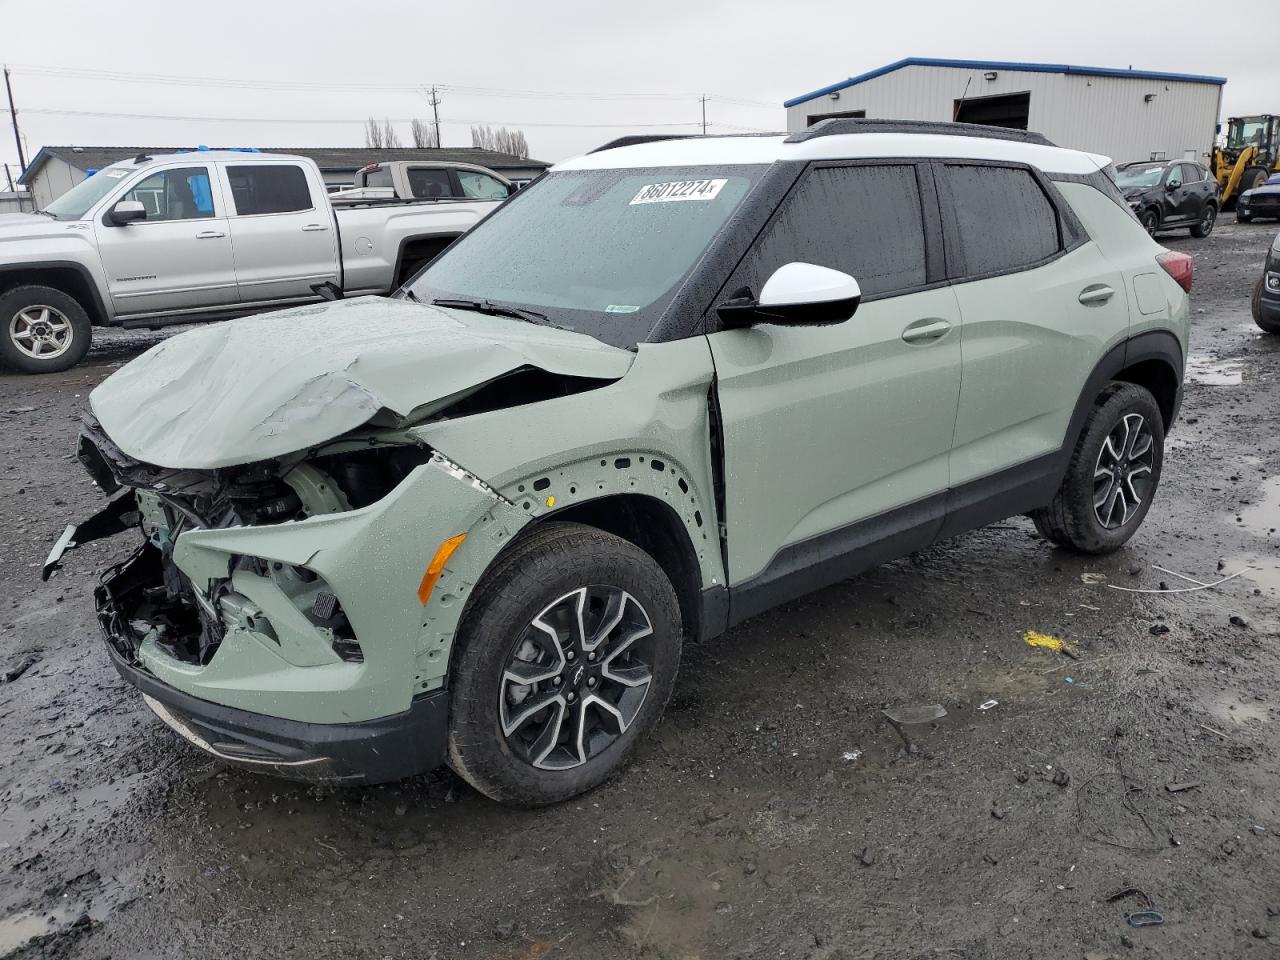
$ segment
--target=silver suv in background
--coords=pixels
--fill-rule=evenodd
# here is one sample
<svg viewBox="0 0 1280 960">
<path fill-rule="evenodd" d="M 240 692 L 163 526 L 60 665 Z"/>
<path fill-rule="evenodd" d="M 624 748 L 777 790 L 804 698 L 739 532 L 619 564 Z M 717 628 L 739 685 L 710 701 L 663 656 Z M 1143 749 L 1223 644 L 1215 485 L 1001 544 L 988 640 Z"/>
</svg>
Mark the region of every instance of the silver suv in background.
<svg viewBox="0 0 1280 960">
<path fill-rule="evenodd" d="M 137 157 L 106 166 L 36 214 L 0 215 L 0 364 L 28 373 L 54 372 L 74 366 L 89 349 L 93 325 L 150 326 L 242 315 L 341 295 L 388 294 L 502 202 L 506 195 L 466 200 L 369 200 L 332 205 L 316 163 L 303 157 L 232 151 L 201 151 L 179 154 Z"/>
</svg>

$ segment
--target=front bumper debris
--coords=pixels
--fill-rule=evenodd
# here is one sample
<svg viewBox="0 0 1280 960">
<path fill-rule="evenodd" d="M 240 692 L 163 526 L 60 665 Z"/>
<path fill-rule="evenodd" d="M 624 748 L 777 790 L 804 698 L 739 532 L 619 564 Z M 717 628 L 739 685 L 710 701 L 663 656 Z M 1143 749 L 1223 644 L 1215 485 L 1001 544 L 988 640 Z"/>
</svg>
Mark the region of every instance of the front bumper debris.
<svg viewBox="0 0 1280 960">
<path fill-rule="evenodd" d="M 90 542 L 121 533 L 137 525 L 139 517 L 132 491 L 128 490 L 118 494 L 99 512 L 78 525 L 68 525 L 53 546 L 43 566 L 41 577 L 42 581 L 47 581 L 54 571 L 60 567 L 62 558 L 67 551 Z"/>
</svg>

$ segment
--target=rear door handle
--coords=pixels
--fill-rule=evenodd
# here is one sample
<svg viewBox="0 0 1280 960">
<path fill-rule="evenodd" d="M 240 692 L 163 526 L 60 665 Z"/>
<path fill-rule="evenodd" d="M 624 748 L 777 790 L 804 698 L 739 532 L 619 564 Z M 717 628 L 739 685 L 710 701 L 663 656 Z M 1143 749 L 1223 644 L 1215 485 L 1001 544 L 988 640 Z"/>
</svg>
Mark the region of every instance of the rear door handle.
<svg viewBox="0 0 1280 960">
<path fill-rule="evenodd" d="M 924 318 L 913 323 L 906 328 L 901 335 L 902 340 L 908 343 L 922 343 L 934 341 L 943 337 L 951 328 L 951 324 L 944 320 L 936 318 Z"/>
<path fill-rule="evenodd" d="M 325 231 L 328 229 L 327 225 L 318 223 L 304 225 L 301 229 L 305 232 L 310 232 Z"/>
<path fill-rule="evenodd" d="M 196 235 L 196 239 L 209 239 L 222 238 L 227 235 L 223 232 L 210 230 L 201 232 Z"/>
<path fill-rule="evenodd" d="M 1114 295 L 1115 291 L 1113 288 L 1105 284 L 1097 284 L 1086 287 L 1079 295 L 1078 299 L 1081 304 L 1089 305 L 1105 303 Z"/>
</svg>

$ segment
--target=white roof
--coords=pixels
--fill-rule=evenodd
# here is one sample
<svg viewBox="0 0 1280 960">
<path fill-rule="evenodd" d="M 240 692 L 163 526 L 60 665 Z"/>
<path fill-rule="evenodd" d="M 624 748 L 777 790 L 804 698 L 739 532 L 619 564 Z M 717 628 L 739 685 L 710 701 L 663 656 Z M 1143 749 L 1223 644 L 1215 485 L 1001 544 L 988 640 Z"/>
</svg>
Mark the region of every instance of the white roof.
<svg viewBox="0 0 1280 960">
<path fill-rule="evenodd" d="M 272 161 L 309 162 L 306 158 L 295 155 L 260 151 L 236 150 L 195 150 L 176 153 L 144 153 L 148 160 L 138 163 L 132 158 L 125 158 L 108 165 L 112 167 L 142 167 L 158 163 L 172 161 L 191 161 L 195 162 L 226 161 L 235 162 Z"/>
<path fill-rule="evenodd" d="M 557 164 L 552 170 L 579 170 L 707 165 L 761 164 L 784 160 L 810 161 L 815 160 L 899 158 L 942 158 L 999 160 L 1029 164 L 1047 173 L 1088 175 L 1110 164 L 1110 158 L 1068 149 L 1023 142 L 957 135 L 880 132 L 821 136 L 795 143 L 785 143 L 786 135 L 671 139 L 603 150 Z"/>
</svg>

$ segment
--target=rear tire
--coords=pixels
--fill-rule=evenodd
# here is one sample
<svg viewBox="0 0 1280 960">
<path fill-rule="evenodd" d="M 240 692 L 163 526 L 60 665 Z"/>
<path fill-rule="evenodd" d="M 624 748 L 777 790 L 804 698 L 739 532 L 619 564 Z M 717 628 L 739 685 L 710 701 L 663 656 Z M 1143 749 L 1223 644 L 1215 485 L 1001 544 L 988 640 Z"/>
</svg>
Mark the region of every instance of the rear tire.
<svg viewBox="0 0 1280 960">
<path fill-rule="evenodd" d="M 1268 177 L 1268 170 L 1262 166 L 1251 166 L 1246 169 L 1241 179 L 1239 187 L 1239 193 L 1261 186 Z"/>
<path fill-rule="evenodd" d="M 1103 554 L 1115 551 L 1125 544 L 1142 524 L 1158 486 L 1163 460 L 1164 434 L 1162 414 L 1152 394 L 1144 388 L 1128 383 L 1112 383 L 1095 400 L 1073 451 L 1060 488 L 1049 505 L 1030 514 L 1037 530 L 1047 539 L 1061 547 L 1084 554 Z"/>
<path fill-rule="evenodd" d="M 76 299 L 55 288 L 33 284 L 16 287 L 0 296 L 0 363 L 24 373 L 33 374 L 60 372 L 74 366 L 86 355 L 91 343 L 92 327 L 87 313 Z"/>
<path fill-rule="evenodd" d="M 1154 236 L 1160 226 L 1160 221 L 1159 214 L 1153 209 L 1149 208 L 1142 211 L 1139 217 L 1140 222 L 1149 235 Z"/>
<path fill-rule="evenodd" d="M 1262 313 L 1263 278 L 1259 278 L 1253 290 L 1251 298 L 1251 312 L 1256 325 L 1265 332 L 1272 334 L 1280 334 L 1280 324 L 1263 318 Z"/>
<path fill-rule="evenodd" d="M 1211 203 L 1206 205 L 1202 218 L 1195 226 L 1191 227 L 1190 232 L 1191 236 L 1197 238 L 1204 238 L 1210 235 L 1216 223 L 1217 209 L 1215 205 Z"/>
<path fill-rule="evenodd" d="M 451 681 L 451 711 L 448 747 L 449 766 L 484 795 L 506 804 L 531 807 L 559 802 L 592 789 L 619 771 L 640 739 L 656 727 L 674 685 L 681 650 L 682 626 L 678 601 L 670 580 L 652 557 L 634 544 L 594 528 L 572 523 L 548 523 L 512 546 L 484 577 L 472 595 L 458 632 Z"/>
</svg>

